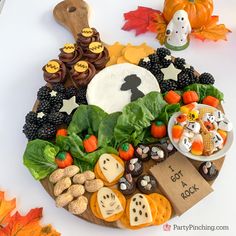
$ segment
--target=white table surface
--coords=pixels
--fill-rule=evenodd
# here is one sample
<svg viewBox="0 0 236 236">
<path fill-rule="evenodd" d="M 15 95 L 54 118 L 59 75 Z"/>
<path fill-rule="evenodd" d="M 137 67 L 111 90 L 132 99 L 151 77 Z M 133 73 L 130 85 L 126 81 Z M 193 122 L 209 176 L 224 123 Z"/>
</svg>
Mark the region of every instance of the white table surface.
<svg viewBox="0 0 236 236">
<path fill-rule="evenodd" d="M 43 223 L 51 223 L 64 236 L 90 235 L 105 236 L 124 234 L 124 236 L 139 235 L 196 235 L 200 233 L 206 235 L 236 235 L 235 215 L 236 209 L 235 189 L 236 171 L 236 149 L 234 145 L 228 154 L 224 165 L 214 186 L 215 191 L 197 205 L 180 217 L 176 217 L 169 222 L 173 228 L 173 224 L 182 225 L 226 225 L 230 227 L 230 231 L 194 231 L 188 232 L 178 231 L 164 232 L 162 227 L 154 227 L 133 232 L 110 229 L 88 223 L 70 214 L 63 209 L 56 208 L 54 202 L 38 182 L 33 179 L 29 172 L 22 164 L 22 156 L 27 142 L 21 131 L 24 123 L 24 116 L 31 108 L 34 102 L 38 88 L 44 84 L 41 67 L 49 60 L 57 56 L 59 52 L 59 48 L 67 42 L 74 42 L 71 34 L 55 22 L 52 15 L 53 7 L 60 1 L 56 0 L 45 1 L 28 0 L 20 1 L 7 0 L 0 16 L 0 66 L 1 70 L 0 101 L 0 122 L 1 126 L 0 133 L 1 160 L 0 169 L 0 190 L 6 191 L 9 198 L 17 197 L 17 204 L 21 213 L 25 213 L 33 207 L 44 207 Z M 236 0 L 231 0 L 225 1 L 215 1 L 215 14 L 220 14 L 220 21 L 224 23 L 234 32 L 228 36 L 228 41 L 202 43 L 198 40 L 192 40 L 190 47 L 184 51 L 173 54 L 186 58 L 189 63 L 195 65 L 195 68 L 201 72 L 211 72 L 216 78 L 216 85 L 225 93 L 225 102 L 224 107 L 228 117 L 234 122 L 236 128 L 236 80 L 235 75 L 236 63 L 236 19 L 235 15 L 236 9 Z M 137 37 L 131 32 L 125 32 L 120 29 L 123 23 L 123 13 L 135 9 L 139 5 L 149 6 L 158 9 L 162 9 L 163 1 L 145 0 L 141 1 L 135 0 L 88 0 L 92 10 L 91 12 L 90 25 L 96 27 L 100 32 L 104 41 L 110 43 L 117 41 L 124 43 L 130 42 L 137 44 L 145 41 L 154 48 L 159 46 L 154 34 L 148 34 Z"/>
</svg>

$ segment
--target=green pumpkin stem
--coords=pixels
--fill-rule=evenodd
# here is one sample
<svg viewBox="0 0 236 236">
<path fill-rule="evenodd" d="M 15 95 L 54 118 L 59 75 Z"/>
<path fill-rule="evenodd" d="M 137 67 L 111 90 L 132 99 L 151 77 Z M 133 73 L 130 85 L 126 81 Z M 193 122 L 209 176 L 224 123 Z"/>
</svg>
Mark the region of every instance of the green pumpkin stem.
<svg viewBox="0 0 236 236">
<path fill-rule="evenodd" d="M 121 147 L 122 149 L 123 150 L 127 152 L 129 149 L 129 143 L 124 143 L 124 145 L 123 143 Z"/>
<path fill-rule="evenodd" d="M 66 152 L 62 152 L 58 153 L 59 154 L 55 157 L 60 160 L 65 160 L 66 158 Z"/>
</svg>

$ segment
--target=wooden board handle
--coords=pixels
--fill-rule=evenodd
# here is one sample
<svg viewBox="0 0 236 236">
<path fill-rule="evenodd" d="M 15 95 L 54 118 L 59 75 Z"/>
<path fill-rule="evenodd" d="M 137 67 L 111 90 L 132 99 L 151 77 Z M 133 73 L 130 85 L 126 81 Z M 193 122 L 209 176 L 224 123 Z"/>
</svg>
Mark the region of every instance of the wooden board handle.
<svg viewBox="0 0 236 236">
<path fill-rule="evenodd" d="M 71 31 L 75 39 L 77 38 L 77 34 L 85 27 L 89 27 L 88 18 L 88 6 L 86 2 L 82 0 L 65 0 L 56 5 L 56 6 L 53 11 L 54 18 L 55 18 L 57 22 L 65 27 L 70 31 Z"/>
</svg>

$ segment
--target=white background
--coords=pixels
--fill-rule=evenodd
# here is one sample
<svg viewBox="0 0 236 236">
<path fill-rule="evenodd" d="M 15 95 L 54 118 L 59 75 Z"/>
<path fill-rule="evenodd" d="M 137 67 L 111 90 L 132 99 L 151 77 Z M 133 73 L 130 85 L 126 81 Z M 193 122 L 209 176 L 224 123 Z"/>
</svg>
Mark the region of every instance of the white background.
<svg viewBox="0 0 236 236">
<path fill-rule="evenodd" d="M 43 223 L 51 223 L 64 236 L 89 235 L 103 236 L 124 234 L 124 236 L 139 235 L 198 235 L 199 233 L 207 235 L 236 235 L 235 217 L 236 207 L 235 201 L 236 159 L 236 150 L 235 145 L 228 154 L 222 170 L 214 186 L 215 191 L 202 201 L 182 216 L 171 220 L 170 224 L 186 225 L 191 224 L 199 225 L 203 224 L 214 225 L 227 225 L 231 228 L 229 232 L 210 232 L 206 231 L 200 232 L 163 232 L 162 227 L 154 227 L 133 232 L 105 228 L 88 223 L 75 217 L 64 210 L 56 208 L 53 201 L 38 182 L 33 179 L 28 171 L 22 164 L 22 157 L 26 143 L 26 139 L 21 131 L 24 123 L 24 116 L 33 106 L 38 88 L 44 84 L 41 68 L 49 60 L 56 57 L 59 52 L 59 48 L 67 42 L 74 42 L 71 34 L 55 22 L 52 15 L 53 7 L 60 1 L 56 0 L 14 0 L 7 0 L 0 16 L 0 120 L 1 127 L 0 132 L 0 190 L 6 191 L 9 198 L 16 196 L 18 207 L 21 213 L 25 213 L 33 207 L 44 207 Z M 220 21 L 225 23 L 233 32 L 228 38 L 228 42 L 222 41 L 217 43 L 192 40 L 191 46 L 183 52 L 173 53 L 177 56 L 185 57 L 189 63 L 195 65 L 195 68 L 201 72 L 211 72 L 216 78 L 216 84 L 225 94 L 225 109 L 228 116 L 234 123 L 236 128 L 236 111 L 235 107 L 236 97 L 236 78 L 235 74 L 236 68 L 236 0 L 221 1 L 215 1 L 215 9 L 214 13 L 220 15 Z M 124 43 L 130 42 L 137 44 L 145 41 L 156 49 L 159 45 L 155 39 L 155 35 L 151 34 L 135 37 L 133 32 L 125 32 L 120 29 L 123 23 L 123 13 L 135 9 L 139 5 L 148 6 L 158 9 L 162 9 L 163 1 L 153 0 L 88 0 L 92 11 L 89 25 L 96 27 L 100 32 L 104 41 L 110 43 L 117 41 Z"/>
</svg>

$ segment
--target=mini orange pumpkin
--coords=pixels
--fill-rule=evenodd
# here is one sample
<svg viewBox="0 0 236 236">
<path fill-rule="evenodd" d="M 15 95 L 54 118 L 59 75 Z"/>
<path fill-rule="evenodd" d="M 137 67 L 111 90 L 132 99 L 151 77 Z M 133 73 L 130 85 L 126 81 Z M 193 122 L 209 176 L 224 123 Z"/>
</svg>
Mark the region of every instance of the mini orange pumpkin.
<svg viewBox="0 0 236 236">
<path fill-rule="evenodd" d="M 189 20 L 192 28 L 199 28 L 208 23 L 212 15 L 213 9 L 213 0 L 165 0 L 163 13 L 165 18 L 168 22 L 171 20 L 174 14 L 177 10 L 185 10 L 188 14 Z"/>
</svg>

